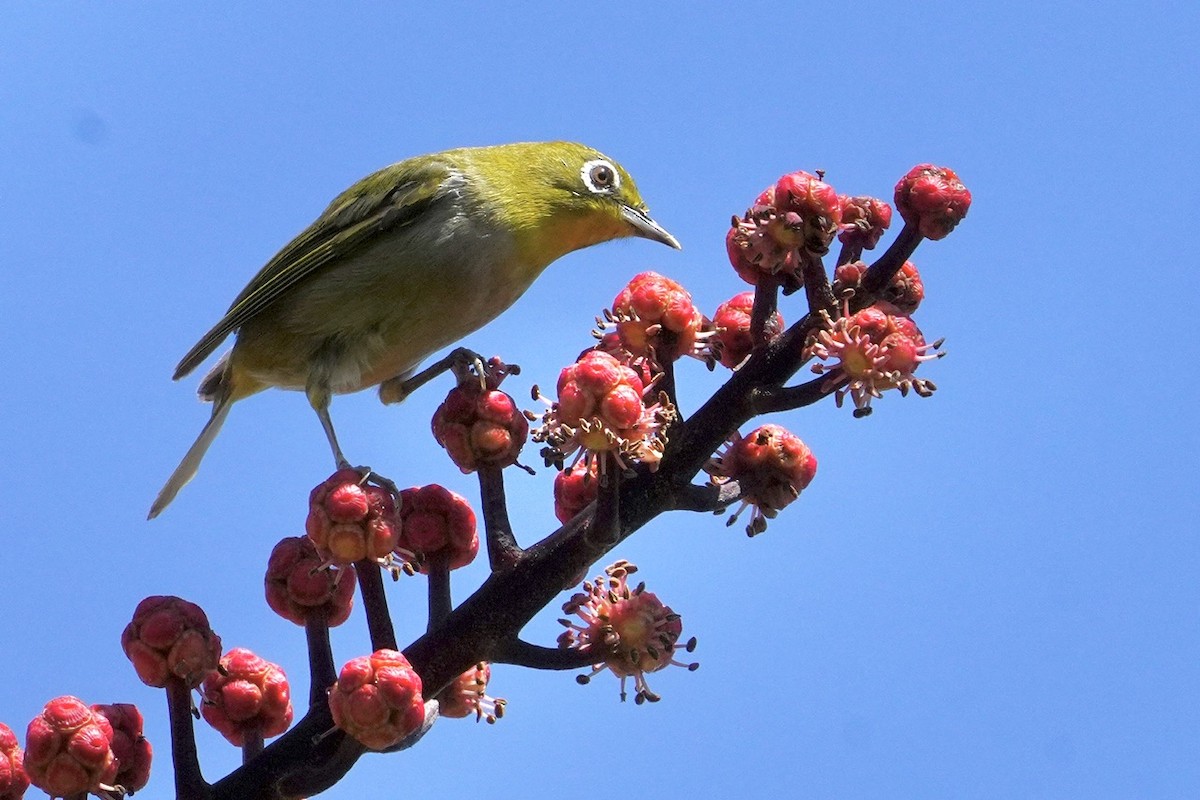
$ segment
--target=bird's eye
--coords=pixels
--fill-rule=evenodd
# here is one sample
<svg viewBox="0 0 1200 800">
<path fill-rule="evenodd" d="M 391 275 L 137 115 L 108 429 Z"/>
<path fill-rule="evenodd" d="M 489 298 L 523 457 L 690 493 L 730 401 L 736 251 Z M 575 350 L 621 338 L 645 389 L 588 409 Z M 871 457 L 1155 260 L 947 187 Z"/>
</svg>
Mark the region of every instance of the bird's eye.
<svg viewBox="0 0 1200 800">
<path fill-rule="evenodd" d="M 583 166 L 582 176 L 587 187 L 594 192 L 609 192 L 619 187 L 619 176 L 611 163 L 598 159 L 589 162 Z"/>
<path fill-rule="evenodd" d="M 593 184 L 598 188 L 607 188 L 612 185 L 614 173 L 607 165 L 600 164 L 592 168 L 590 175 Z"/>
</svg>

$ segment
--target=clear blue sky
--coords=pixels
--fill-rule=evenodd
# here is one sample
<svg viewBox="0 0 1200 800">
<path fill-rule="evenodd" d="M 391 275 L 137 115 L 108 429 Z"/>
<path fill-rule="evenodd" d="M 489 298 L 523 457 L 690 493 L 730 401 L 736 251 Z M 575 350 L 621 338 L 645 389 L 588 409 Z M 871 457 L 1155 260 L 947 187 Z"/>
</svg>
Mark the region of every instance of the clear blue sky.
<svg viewBox="0 0 1200 800">
<path fill-rule="evenodd" d="M 327 446 L 302 395 L 272 391 L 238 405 L 197 478 L 158 521 L 143 521 L 148 504 L 206 418 L 189 380 L 171 383 L 171 368 L 265 260 L 360 175 L 407 156 L 463 145 L 560 137 L 585 141 L 620 159 L 636 177 L 656 217 L 685 244 L 680 254 L 646 242 L 622 242 L 565 257 L 507 315 L 466 342 L 525 366 L 514 390 L 549 381 L 587 342 L 592 317 L 633 273 L 652 268 L 683 281 L 706 312 L 742 288 L 722 252 L 727 220 L 784 170 L 822 168 L 839 191 L 884 195 L 911 165 L 928 160 L 956 168 L 975 196 L 968 220 L 948 239 L 917 252 L 929 296 L 916 317 L 930 338 L 947 337 L 950 356 L 925 370 L 941 389 L 931 400 L 887 396 L 866 421 L 828 404 L 779 417 L 817 452 L 821 471 L 802 499 L 753 542 L 710 516 L 675 514 L 657 521 L 620 550 L 700 640 L 700 671 L 655 674 L 658 706 L 620 705 L 614 680 L 578 687 L 569 675 L 497 668 L 493 692 L 509 698 L 509 716 L 494 728 L 447 720 L 408 755 L 365 758 L 329 796 L 478 797 L 535 798 L 596 791 L 662 798 L 1175 798 L 1200 795 L 1200 554 L 1193 368 L 1200 355 L 1189 319 L 1196 282 L 1190 234 L 1196 212 L 1200 14 L 1193 4 L 1018 3 L 861 4 L 803 11 L 704 2 L 662 11 L 649 4 L 352 4 L 173 6 L 79 3 L 9 4 L 0 14 L 0 323 L 5 343 L 0 510 L 6 548 L 0 619 L 0 719 L 19 730 L 54 695 L 139 703 L 160 756 L 147 797 L 170 795 L 165 700 L 136 681 L 118 639 L 140 597 L 169 592 L 202 604 L 222 638 L 282 664 L 305 690 L 303 633 L 266 609 L 260 578 L 271 545 L 302 530 L 307 490 L 329 472 Z M 408 485 L 438 481 L 474 499 L 478 490 L 431 442 L 427 420 L 447 387 L 445 380 L 398 407 L 382 408 L 371 393 L 336 400 L 333 412 L 347 453 Z M 550 473 L 509 479 L 519 536 L 527 542 L 551 530 Z M 389 589 L 404 640 L 419 632 L 423 586 L 411 579 Z M 206 777 L 223 776 L 240 756 L 211 730 L 199 734 Z M 683 408 L 691 411 L 717 382 L 697 364 L 683 369 Z M 368 647 L 358 613 L 335 637 L 339 663 Z M 525 632 L 547 644 L 557 635 L 553 607 Z"/>
</svg>

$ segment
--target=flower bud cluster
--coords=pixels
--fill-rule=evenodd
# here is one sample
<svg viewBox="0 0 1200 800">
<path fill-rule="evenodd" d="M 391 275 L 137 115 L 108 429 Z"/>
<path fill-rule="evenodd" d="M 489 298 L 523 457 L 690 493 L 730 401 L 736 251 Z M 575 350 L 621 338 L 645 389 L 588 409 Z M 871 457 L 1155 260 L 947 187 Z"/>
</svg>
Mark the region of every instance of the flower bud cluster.
<svg viewBox="0 0 1200 800">
<path fill-rule="evenodd" d="M 912 168 L 896 185 L 894 199 L 896 207 L 907 225 L 916 226 L 921 235 L 932 240 L 939 240 L 948 235 L 966 215 L 971 203 L 971 194 L 952 169 L 931 164 L 921 164 Z"/>
<path fill-rule="evenodd" d="M 634 362 L 646 360 L 655 365 L 673 362 L 685 355 L 702 357 L 706 320 L 682 285 L 657 273 L 649 271 L 635 275 L 614 299 L 611 309 L 606 309 L 602 318 L 597 318 L 599 330 L 595 335 L 601 339 L 602 349 L 615 354 L 618 348 L 628 354 Z M 608 341 L 602 332 L 612 328 L 617 335 Z"/>
<path fill-rule="evenodd" d="M 479 540 L 475 515 L 466 499 L 438 484 L 430 485 L 406 489 L 401 492 L 401 511 L 402 529 L 397 556 L 407 561 L 415 554 L 422 573 L 428 574 L 431 565 L 441 560 L 450 570 L 465 566 L 473 561 L 479 551 Z"/>
<path fill-rule="evenodd" d="M 432 425 L 435 438 L 463 473 L 472 473 L 485 464 L 503 468 L 515 464 L 528 436 L 528 422 L 510 395 L 497 389 L 506 372 L 489 370 L 482 381 L 475 375 L 466 375 L 449 393 L 434 415 Z"/>
<path fill-rule="evenodd" d="M 766 529 L 766 520 L 774 518 L 781 509 L 793 502 L 815 477 L 818 462 L 809 448 L 795 435 L 779 425 L 767 424 L 756 429 L 746 436 L 733 436 L 726 448 L 713 459 L 707 467 L 714 483 L 737 481 L 741 491 L 741 505 L 726 523 L 732 525 L 747 506 L 754 509 L 746 529 L 747 535 L 754 536 Z"/>
<path fill-rule="evenodd" d="M 153 751 L 150 743 L 143 734 L 143 718 L 136 705 L 125 703 L 107 705 L 92 705 L 92 710 L 107 719 L 113 730 L 111 748 L 118 765 L 117 773 L 114 779 L 116 784 L 131 794 L 145 787 L 149 780 Z"/>
<path fill-rule="evenodd" d="M 826 255 L 842 220 L 842 203 L 836 191 L 820 177 L 801 170 L 783 176 L 772 186 L 762 192 L 753 205 L 742 217 L 734 217 L 726 239 L 727 253 L 736 273 L 750 284 L 757 285 L 765 274 L 776 276 L 788 293 L 803 286 L 800 270 L 802 259 Z"/>
<path fill-rule="evenodd" d="M 562 464 L 566 457 L 582 449 L 589 461 L 595 454 L 612 453 L 623 468 L 633 461 L 656 465 L 661 458 L 665 444 L 665 425 L 674 418 L 674 407 L 663 394 L 655 398 L 635 369 L 611 354 L 600 350 L 588 350 L 572 365 L 562 370 L 557 383 L 558 399 L 542 417 L 543 425 L 534 431 L 534 440 L 548 444 L 542 452 L 548 463 Z"/>
<path fill-rule="evenodd" d="M 808 346 L 807 354 L 821 360 L 811 368 L 816 374 L 829 374 L 829 386 L 837 385 L 835 399 L 840 408 L 846 395 L 851 395 L 857 418 L 871 414 L 871 398 L 879 398 L 886 389 L 897 389 L 905 397 L 910 390 L 923 397 L 931 395 L 937 386 L 931 382 L 914 377 L 913 373 L 921 363 L 941 357 L 944 353 L 938 351 L 941 341 L 929 345 L 913 320 L 893 304 L 882 301 L 853 314 L 841 317 L 816 334 Z"/>
<path fill-rule="evenodd" d="M 389 489 L 366 482 L 359 469 L 348 468 L 339 470 L 311 491 L 306 531 L 323 560 L 339 566 L 347 565 L 362 560 L 387 561 L 397 544 L 400 525 L 396 511 L 396 499 Z"/>
<path fill-rule="evenodd" d="M 234 648 L 222 657 L 218 669 L 209 673 L 203 682 L 201 712 L 205 720 L 235 746 L 245 746 L 251 739 L 277 736 L 287 730 L 293 717 L 288 680 L 282 668 L 243 648 Z"/>
<path fill-rule="evenodd" d="M 7 725 L 0 723 L 0 800 L 18 800 L 23 796 L 29 785 L 29 780 L 23 764 L 23 754 L 15 734 Z"/>
<path fill-rule="evenodd" d="M 491 676 L 491 671 L 489 662 L 481 661 L 461 675 L 447 686 L 438 696 L 440 717 L 463 718 L 474 715 L 477 722 L 484 719 L 489 724 L 493 724 L 503 716 L 507 701 L 502 698 L 492 698 L 485 693 Z"/>
<path fill-rule="evenodd" d="M 912 314 L 924 299 L 924 284 L 914 263 L 906 260 L 880 294 L 880 299 L 890 303 L 906 314 Z M 835 269 L 833 289 L 836 296 L 848 299 L 857 293 L 868 268 L 863 261 L 851 261 L 840 265 Z"/>
<path fill-rule="evenodd" d="M 62 696 L 50 701 L 30 723 L 27 730 L 24 766 L 30 782 L 54 797 L 69 797 L 89 792 L 99 794 L 112 790 L 119 766 L 112 749 L 114 730 L 108 719 L 73 696 Z"/>
<path fill-rule="evenodd" d="M 335 568 L 320 557 L 312 540 L 305 536 L 283 538 L 275 547 L 270 555 L 265 578 L 266 599 L 271 609 L 285 619 L 302 626 L 315 614 L 331 627 L 341 625 L 348 617 L 351 610 L 355 585 L 355 569 L 352 563 Z"/>
<path fill-rule="evenodd" d="M 418 729 L 424 722 L 424 704 L 421 679 L 401 652 L 381 648 L 371 655 L 354 658 L 343 666 L 336 682 L 329 691 L 329 705 L 335 725 L 371 750 L 382 750 L 395 744 Z"/>
<path fill-rule="evenodd" d="M 755 292 L 749 291 L 738 294 L 718 307 L 712 321 L 714 332 L 708 342 L 712 356 L 724 366 L 732 369 L 737 367 L 749 356 L 755 345 L 751 332 L 751 323 Z M 764 340 L 769 341 L 784 331 L 784 319 L 776 310 L 767 318 L 763 333 Z"/>
<path fill-rule="evenodd" d="M 605 575 L 584 583 L 582 592 L 575 593 L 563 606 L 563 612 L 576 616 L 579 620 L 559 619 L 565 629 L 558 639 L 559 648 L 576 649 L 594 656 L 592 672 L 576 679 L 584 684 L 605 668 L 620 678 L 622 702 L 626 699 L 626 678 L 633 678 L 636 703 L 655 702 L 661 698 L 649 688 L 645 675 L 673 665 L 696 669 L 698 664 L 684 664 L 674 659 L 675 652 L 680 649 L 692 652 L 695 646 L 695 638 L 682 645 L 677 643 L 682 631 L 681 618 L 640 583 L 635 587 L 629 587 L 628 577 L 637 571 L 637 567 L 626 561 L 619 561 L 605 569 Z"/>
<path fill-rule="evenodd" d="M 122 647 L 141 680 L 149 686 L 163 688 L 172 679 L 181 680 L 189 688 L 196 688 L 208 673 L 217 667 L 221 652 L 221 640 L 213 631 L 203 610 L 194 604 L 173 596 L 152 596 L 141 601 L 135 610 L 133 618 L 122 634 Z"/>
</svg>

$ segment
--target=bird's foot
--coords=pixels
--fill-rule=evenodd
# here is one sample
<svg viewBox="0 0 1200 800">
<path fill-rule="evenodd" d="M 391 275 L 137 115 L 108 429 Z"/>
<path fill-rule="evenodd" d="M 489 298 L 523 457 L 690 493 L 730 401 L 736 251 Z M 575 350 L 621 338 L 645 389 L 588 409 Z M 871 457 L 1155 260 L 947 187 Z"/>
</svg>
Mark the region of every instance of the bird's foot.
<svg viewBox="0 0 1200 800">
<path fill-rule="evenodd" d="M 399 498 L 399 490 L 397 484 L 389 478 L 378 473 L 368 466 L 353 466 L 343 458 L 338 460 L 337 470 L 352 470 L 360 475 L 359 485 L 371 484 L 379 487 Z"/>
<path fill-rule="evenodd" d="M 482 355 L 466 348 L 456 348 L 446 356 L 415 375 L 401 375 L 382 382 L 379 387 L 379 398 L 385 404 L 400 403 L 417 389 L 439 375 L 448 371 L 454 374 L 459 384 L 477 380 L 482 388 L 496 388 L 507 375 L 520 373 L 520 366 L 505 363 L 496 356 L 486 360 Z"/>
</svg>

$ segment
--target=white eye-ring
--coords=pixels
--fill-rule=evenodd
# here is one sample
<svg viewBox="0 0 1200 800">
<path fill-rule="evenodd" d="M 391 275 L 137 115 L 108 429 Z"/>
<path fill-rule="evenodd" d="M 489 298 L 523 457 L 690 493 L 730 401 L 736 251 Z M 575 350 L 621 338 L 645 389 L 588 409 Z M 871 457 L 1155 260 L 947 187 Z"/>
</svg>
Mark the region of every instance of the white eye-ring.
<svg viewBox="0 0 1200 800">
<path fill-rule="evenodd" d="M 617 190 L 620 186 L 620 176 L 613 164 L 605 159 L 593 159 L 585 163 L 581 170 L 581 177 L 585 185 L 591 192 L 607 194 Z"/>
</svg>

